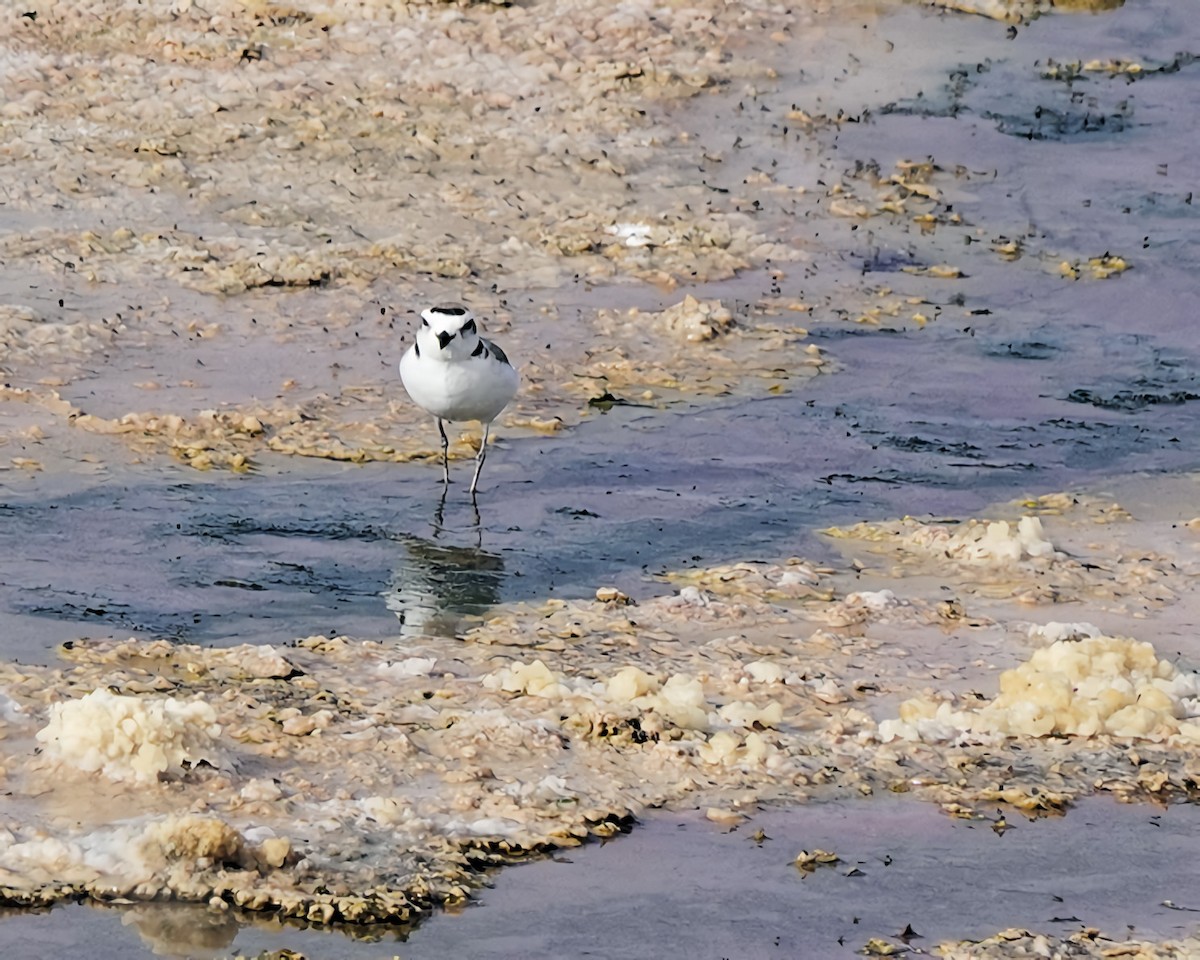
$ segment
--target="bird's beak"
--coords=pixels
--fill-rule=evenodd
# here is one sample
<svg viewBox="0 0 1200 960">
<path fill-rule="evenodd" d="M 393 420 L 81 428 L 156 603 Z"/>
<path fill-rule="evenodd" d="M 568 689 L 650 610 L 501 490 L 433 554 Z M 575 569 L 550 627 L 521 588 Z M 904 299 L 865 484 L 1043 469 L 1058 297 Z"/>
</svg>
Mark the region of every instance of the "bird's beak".
<svg viewBox="0 0 1200 960">
<path fill-rule="evenodd" d="M 445 349 L 454 336 L 454 334 L 442 331 L 436 334 L 440 349 Z"/>
</svg>

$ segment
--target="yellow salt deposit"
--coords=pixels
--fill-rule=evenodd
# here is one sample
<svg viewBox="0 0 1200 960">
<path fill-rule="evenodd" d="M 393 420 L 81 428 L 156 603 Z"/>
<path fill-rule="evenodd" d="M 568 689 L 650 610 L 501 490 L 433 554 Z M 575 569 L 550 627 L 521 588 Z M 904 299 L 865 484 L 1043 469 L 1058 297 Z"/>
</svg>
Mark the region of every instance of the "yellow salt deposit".
<svg viewBox="0 0 1200 960">
<path fill-rule="evenodd" d="M 979 709 L 957 709 L 949 702 L 916 697 L 900 705 L 899 719 L 886 720 L 879 725 L 879 739 L 887 741 L 894 739 L 941 741 L 964 735 L 1041 737 L 1051 735 L 1089 737 L 1104 735 L 1160 741 L 1175 736 L 1193 743 L 1200 743 L 1200 674 L 1182 671 L 1165 659 L 1157 658 L 1152 644 L 1127 638 L 1095 636 L 1074 640 L 1059 640 L 1035 652 L 1025 664 L 1001 674 L 998 695 Z"/>
<path fill-rule="evenodd" d="M 658 680 L 635 666 L 625 666 L 607 681 L 606 689 L 609 699 L 616 702 L 629 702 L 646 695 L 657 692 L 661 685 Z"/>
<path fill-rule="evenodd" d="M 715 766 L 738 767 L 756 767 L 762 765 L 776 750 L 760 733 L 752 732 L 745 735 L 744 739 L 733 731 L 721 731 L 714 734 L 697 748 L 697 756 L 706 763 Z"/>
<path fill-rule="evenodd" d="M 703 686 L 698 679 L 682 674 L 672 674 L 657 693 L 649 693 L 633 702 L 641 708 L 655 711 L 673 725 L 685 729 L 704 731 L 709 730 L 709 718 Z"/>
</svg>

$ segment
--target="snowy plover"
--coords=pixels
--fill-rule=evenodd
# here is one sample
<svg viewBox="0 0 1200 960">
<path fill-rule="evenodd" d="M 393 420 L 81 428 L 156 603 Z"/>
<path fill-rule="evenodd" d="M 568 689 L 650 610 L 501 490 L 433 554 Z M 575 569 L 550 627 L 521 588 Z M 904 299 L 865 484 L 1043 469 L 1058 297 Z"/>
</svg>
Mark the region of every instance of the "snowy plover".
<svg viewBox="0 0 1200 960">
<path fill-rule="evenodd" d="M 415 342 L 400 360 L 399 371 L 404 387 L 413 401 L 436 418 L 442 442 L 444 483 L 449 483 L 448 442 L 443 421 L 479 420 L 482 425 L 482 436 L 470 491 L 474 495 L 486 452 L 491 422 L 515 396 L 519 381 L 518 373 L 499 346 L 480 336 L 475 317 L 467 307 L 443 303 L 423 310 Z"/>
</svg>

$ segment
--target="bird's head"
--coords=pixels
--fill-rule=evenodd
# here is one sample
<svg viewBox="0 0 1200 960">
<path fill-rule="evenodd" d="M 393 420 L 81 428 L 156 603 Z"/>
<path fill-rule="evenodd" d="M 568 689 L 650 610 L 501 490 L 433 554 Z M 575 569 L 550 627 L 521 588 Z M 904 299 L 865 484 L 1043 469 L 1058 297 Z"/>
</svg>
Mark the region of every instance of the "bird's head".
<svg viewBox="0 0 1200 960">
<path fill-rule="evenodd" d="M 421 325 L 417 332 L 417 341 L 422 352 L 446 360 L 456 360 L 468 358 L 478 345 L 479 333 L 474 315 L 468 308 L 455 304 L 442 304 L 426 308 L 421 314 Z"/>
</svg>

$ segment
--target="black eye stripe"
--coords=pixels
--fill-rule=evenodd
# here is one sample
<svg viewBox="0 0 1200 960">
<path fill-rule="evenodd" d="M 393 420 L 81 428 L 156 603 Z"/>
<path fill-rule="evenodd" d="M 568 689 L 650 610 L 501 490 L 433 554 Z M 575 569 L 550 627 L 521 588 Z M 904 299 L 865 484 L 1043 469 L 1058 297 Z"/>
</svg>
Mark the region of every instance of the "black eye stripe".
<svg viewBox="0 0 1200 960">
<path fill-rule="evenodd" d="M 472 332 L 476 332 L 476 323 L 474 319 L 470 319 L 463 325 L 462 330 L 468 330 Z"/>
</svg>

